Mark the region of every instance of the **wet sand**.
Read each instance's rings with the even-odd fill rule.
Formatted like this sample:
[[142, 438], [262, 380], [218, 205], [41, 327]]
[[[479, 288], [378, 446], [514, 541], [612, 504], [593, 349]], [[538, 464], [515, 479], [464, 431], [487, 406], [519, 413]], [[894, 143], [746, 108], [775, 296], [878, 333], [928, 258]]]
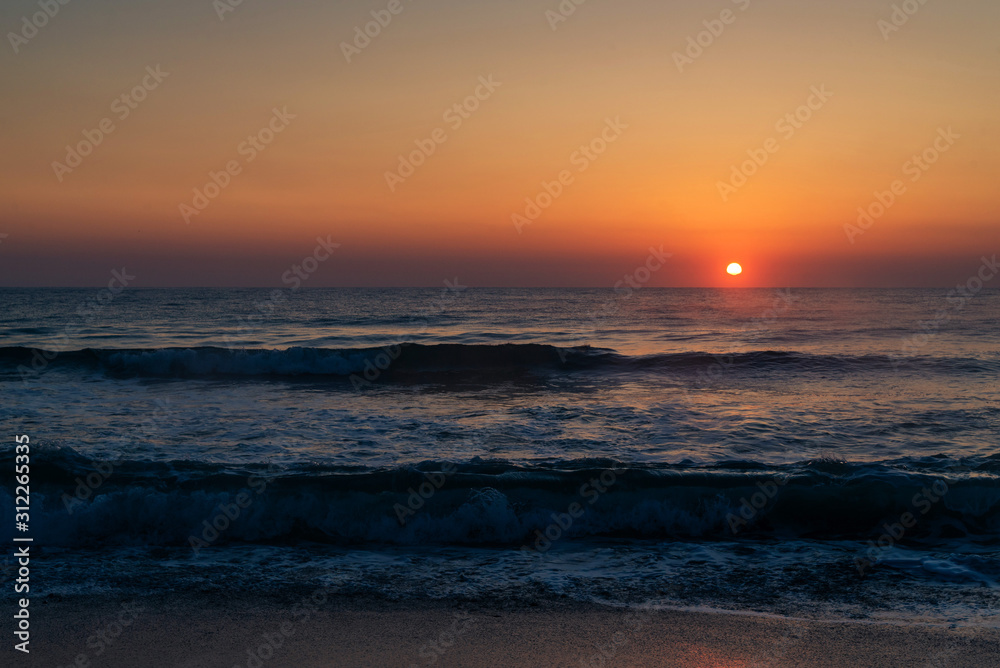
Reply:
[[134, 601], [51, 599], [33, 605], [31, 655], [14, 652], [9, 637], [0, 654], [4, 666], [155, 667], [244, 667], [279, 666], [311, 667], [393, 666], [675, 666], [682, 667], [845, 666], [980, 667], [1000, 665], [1000, 630], [792, 620], [748, 615], [679, 611], [629, 612], [589, 606], [503, 609], [480, 605], [404, 604], [327, 599], [321, 594], [262, 597], [223, 594], [152, 596]]

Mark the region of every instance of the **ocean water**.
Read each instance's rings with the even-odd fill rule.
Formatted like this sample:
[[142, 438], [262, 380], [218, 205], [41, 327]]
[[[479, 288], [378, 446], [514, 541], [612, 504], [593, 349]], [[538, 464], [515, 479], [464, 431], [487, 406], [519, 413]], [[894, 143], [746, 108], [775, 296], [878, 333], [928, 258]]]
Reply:
[[[31, 436], [31, 534], [42, 557], [32, 564], [38, 590], [55, 595], [93, 594], [152, 595], [159, 591], [269, 590], [325, 584], [338, 594], [393, 600], [466, 600], [513, 606], [553, 602], [716, 609], [821, 618], [1000, 626], [1000, 385], [1000, 291], [960, 295], [944, 290], [499, 290], [445, 286], [440, 289], [236, 290], [0, 290], [0, 414], [9, 443], [0, 456], [0, 470], [14, 471], [14, 433]], [[0, 479], [5, 537], [13, 533], [13, 474]]]

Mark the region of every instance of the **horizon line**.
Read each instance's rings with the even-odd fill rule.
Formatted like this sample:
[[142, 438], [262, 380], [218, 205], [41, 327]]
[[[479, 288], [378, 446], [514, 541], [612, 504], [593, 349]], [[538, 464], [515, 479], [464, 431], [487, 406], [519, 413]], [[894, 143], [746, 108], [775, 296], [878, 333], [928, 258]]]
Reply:
[[[446, 286], [436, 285], [395, 286], [303, 286], [296, 288], [290, 288], [286, 286], [221, 286], [203, 285], [201, 286], [142, 286], [130, 287], [120, 290], [115, 294], [146, 290], [275, 290], [299, 292], [321, 290], [395, 290], [418, 289], [439, 289], [454, 290]], [[956, 286], [785, 286], [643, 286], [636, 288], [628, 288], [634, 291], [659, 290], [782, 290], [786, 289], [803, 290], [937, 290], [952, 289]], [[460, 291], [471, 290], [600, 290], [621, 291], [624, 287], [604, 286], [463, 286]], [[8, 286], [0, 286], [0, 290], [75, 290], [106, 289], [105, 285], [59, 286]], [[1000, 286], [984, 286], [981, 290], [1000, 290]]]

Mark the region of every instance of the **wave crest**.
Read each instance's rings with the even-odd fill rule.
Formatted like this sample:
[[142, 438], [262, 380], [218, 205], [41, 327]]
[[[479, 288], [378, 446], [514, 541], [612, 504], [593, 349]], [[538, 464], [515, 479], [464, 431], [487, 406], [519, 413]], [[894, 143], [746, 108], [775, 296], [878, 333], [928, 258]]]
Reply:
[[138, 376], [184, 378], [217, 377], [301, 377], [305, 378], [361, 376], [369, 380], [381, 376], [436, 373], [467, 375], [507, 375], [533, 372], [602, 370], [606, 371], [703, 374], [707, 379], [720, 370], [821, 372], [832, 371], [859, 372], [913, 366], [943, 372], [1000, 372], [1000, 362], [973, 358], [942, 358], [920, 357], [904, 359], [886, 355], [824, 355], [768, 350], [726, 354], [687, 352], [628, 357], [609, 349], [585, 346], [568, 348], [542, 344], [421, 344], [405, 343], [381, 347], [336, 349], [301, 347], [282, 349], [232, 349], [213, 347], [140, 349], [88, 349], [58, 353], [21, 347], [0, 348], [0, 368], [7, 366], [10, 372], [33, 375], [48, 367], [77, 367], [101, 371], [114, 376]]
[[[201, 463], [118, 462], [103, 471], [65, 448], [50, 456], [40, 456], [32, 470], [33, 514], [36, 542], [53, 545], [124, 544], [183, 544], [216, 531], [212, 542], [293, 542], [303, 540], [341, 544], [475, 544], [528, 545], [552, 532], [567, 540], [607, 537], [638, 539], [736, 539], [762, 536], [873, 540], [909, 513], [917, 520], [905, 533], [905, 541], [954, 539], [996, 544], [1000, 535], [1000, 481], [995, 462], [985, 460], [976, 470], [915, 473], [881, 465], [811, 462], [772, 468], [747, 463], [706, 467], [658, 465], [629, 466], [610, 461], [584, 460], [530, 468], [502, 461], [432, 462], [401, 468], [375, 470], [312, 466], [283, 470], [261, 466], [241, 470]], [[0, 488], [3, 503], [11, 502], [12, 488]]]

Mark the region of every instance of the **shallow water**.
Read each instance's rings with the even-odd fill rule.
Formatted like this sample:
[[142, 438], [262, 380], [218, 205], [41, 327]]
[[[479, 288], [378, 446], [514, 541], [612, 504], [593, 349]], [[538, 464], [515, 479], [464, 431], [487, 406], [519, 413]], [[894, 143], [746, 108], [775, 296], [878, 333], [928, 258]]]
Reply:
[[[963, 302], [937, 290], [378, 290], [134, 290], [101, 302], [97, 290], [1, 290], [4, 317], [0, 325], [0, 412], [9, 432], [32, 436], [33, 536], [48, 555], [39, 586], [55, 593], [106, 588], [265, 587], [323, 579], [343, 591], [390, 597], [496, 599], [524, 602], [545, 596], [628, 604], [698, 605], [825, 617], [992, 623], [1000, 568], [1000, 456], [997, 451], [1000, 293], [987, 290]], [[11, 488], [5, 479], [3, 508], [9, 513]], [[13, 465], [13, 447], [3, 452], [3, 466]]]

